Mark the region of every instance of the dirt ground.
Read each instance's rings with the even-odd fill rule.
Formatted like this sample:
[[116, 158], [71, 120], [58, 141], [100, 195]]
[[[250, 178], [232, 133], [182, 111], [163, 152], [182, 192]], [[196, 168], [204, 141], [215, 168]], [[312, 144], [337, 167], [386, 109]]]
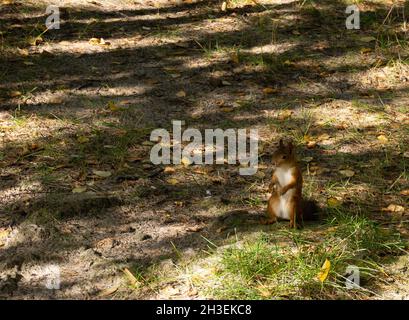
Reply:
[[[270, 171], [269, 157], [279, 137], [292, 138], [296, 143], [305, 181], [304, 194], [317, 201], [324, 212], [328, 206], [341, 205], [347, 210], [364, 212], [376, 221], [407, 237], [409, 132], [408, 101], [409, 58], [404, 1], [360, 1], [361, 30], [345, 29], [346, 1], [229, 1], [225, 11], [221, 1], [60, 0], [61, 29], [47, 30], [45, 26], [47, 1], [0, 0], [0, 299], [189, 299], [212, 298], [211, 287], [217, 283], [195, 284], [208, 277], [218, 258], [217, 253], [209, 254], [209, 243], [219, 249], [261, 233], [272, 233], [288, 227], [286, 223], [270, 226], [259, 225], [258, 220], [265, 212]], [[258, 173], [252, 176], [239, 176], [239, 165], [153, 165], [148, 158], [153, 144], [149, 139], [152, 130], [158, 128], [172, 129], [172, 120], [185, 120], [185, 126], [202, 130], [209, 128], [258, 128], [260, 137], [260, 160]], [[375, 298], [407, 299], [409, 295], [407, 275], [408, 255], [403, 254], [388, 265], [389, 275], [377, 287]], [[53, 267], [57, 265], [61, 283], [59, 290], [49, 290], [45, 284]], [[312, 224], [307, 230], [319, 238], [320, 226]], [[153, 269], [158, 278], [145, 281]]]

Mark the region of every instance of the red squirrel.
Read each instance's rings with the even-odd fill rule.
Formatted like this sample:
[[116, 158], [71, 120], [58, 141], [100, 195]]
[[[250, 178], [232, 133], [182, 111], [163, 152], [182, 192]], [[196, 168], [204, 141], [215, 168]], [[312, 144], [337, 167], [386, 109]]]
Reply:
[[312, 212], [316, 209], [315, 204], [310, 201], [303, 201], [302, 196], [302, 188], [303, 182], [301, 169], [297, 161], [292, 141], [290, 141], [286, 146], [281, 138], [277, 150], [273, 153], [272, 160], [273, 171], [272, 178], [269, 189], [272, 193], [268, 201], [267, 214], [267, 218], [262, 222], [265, 224], [271, 224], [276, 222], [278, 218], [290, 221], [289, 228], [296, 228], [301, 226], [303, 221], [303, 215], [308, 214], [309, 218], [312, 218]]

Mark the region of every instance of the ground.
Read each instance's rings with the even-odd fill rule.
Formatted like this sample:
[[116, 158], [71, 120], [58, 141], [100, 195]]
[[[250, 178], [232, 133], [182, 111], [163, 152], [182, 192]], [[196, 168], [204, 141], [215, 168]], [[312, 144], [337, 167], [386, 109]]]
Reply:
[[[0, 0], [0, 173], [0, 297], [4, 299], [150, 299], [209, 298], [308, 299], [314, 298], [401, 299], [409, 298], [407, 239], [409, 131], [408, 102], [409, 59], [407, 25], [408, 7], [403, 1], [356, 1], [360, 11], [360, 29], [346, 30], [346, 7], [354, 1], [296, 1], [290, 0], [224, 1], [60, 0], [61, 29], [46, 29], [46, 7], [54, 1]], [[186, 128], [259, 129], [259, 170], [254, 176], [239, 176], [239, 165], [152, 165], [150, 133], [159, 127], [172, 131], [172, 120], [184, 120]], [[304, 196], [319, 203], [320, 221], [306, 223], [302, 230], [289, 230], [286, 221], [267, 226], [258, 223], [267, 206], [271, 151], [280, 138], [293, 138], [304, 177]], [[345, 286], [346, 268], [351, 264], [361, 267], [361, 287], [349, 290]], [[47, 289], [46, 283], [55, 267], [59, 271], [60, 289]]]

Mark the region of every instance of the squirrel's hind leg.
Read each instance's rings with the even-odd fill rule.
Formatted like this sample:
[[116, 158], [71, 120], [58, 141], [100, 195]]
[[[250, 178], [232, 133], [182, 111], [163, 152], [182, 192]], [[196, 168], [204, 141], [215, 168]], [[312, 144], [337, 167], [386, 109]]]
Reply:
[[276, 222], [277, 222], [277, 215], [275, 211], [276, 204], [279, 199], [276, 195], [272, 195], [269, 199], [268, 201], [267, 212], [267, 217], [263, 218], [261, 221], [262, 224], [272, 224]]

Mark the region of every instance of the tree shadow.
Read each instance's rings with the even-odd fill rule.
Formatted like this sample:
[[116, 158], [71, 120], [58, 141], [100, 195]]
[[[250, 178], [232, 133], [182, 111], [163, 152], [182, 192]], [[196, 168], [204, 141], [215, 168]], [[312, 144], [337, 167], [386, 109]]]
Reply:
[[[228, 166], [213, 166], [200, 178], [193, 177], [188, 168], [176, 168], [182, 174], [176, 186], [171, 184], [163, 167], [148, 166], [150, 145], [142, 145], [148, 140], [151, 129], [159, 127], [170, 129], [172, 119], [185, 120], [188, 126], [200, 128], [244, 128], [260, 126], [269, 127], [271, 137], [275, 127], [284, 127], [282, 133], [298, 131], [309, 124], [302, 117], [285, 120], [264, 115], [270, 111], [276, 115], [285, 110], [297, 111], [314, 103], [326, 103], [338, 99], [353, 101], [368, 97], [368, 91], [349, 79], [373, 67], [358, 61], [348, 61], [347, 56], [360, 53], [363, 45], [350, 30], [344, 30], [345, 8], [341, 1], [325, 1], [299, 8], [296, 3], [262, 6], [247, 6], [225, 12], [219, 11], [219, 1], [200, 1], [195, 3], [158, 9], [148, 8], [111, 12], [102, 10], [63, 8], [63, 29], [45, 33], [42, 38], [51, 47], [27, 45], [27, 35], [38, 36], [46, 16], [41, 8], [22, 5], [16, 10], [2, 9], [0, 15], [5, 14], [7, 54], [0, 56], [0, 112], [9, 127], [24, 127], [24, 120], [61, 121], [62, 125], [49, 129], [39, 137], [28, 135], [18, 139], [4, 139], [0, 147], [2, 178], [0, 189], [6, 195], [1, 202], [0, 224], [17, 228], [31, 221], [43, 226], [44, 232], [38, 241], [0, 249], [0, 257], [7, 261], [7, 268], [22, 267], [29, 261], [43, 262], [45, 255], [57, 260], [84, 247], [114, 263], [127, 263], [147, 266], [175, 255], [172, 244], [181, 249], [193, 248], [199, 252], [209, 245], [203, 237], [217, 244], [223, 243], [227, 233], [251, 233], [261, 229], [270, 232], [275, 228], [245, 222], [256, 221], [263, 211], [263, 205], [253, 201], [262, 190], [249, 191], [249, 185], [266, 185], [268, 178], [253, 177], [243, 178]], [[325, 164], [327, 171], [322, 179], [346, 182], [334, 172], [338, 165], [354, 166], [384, 157], [385, 150], [391, 151], [392, 147], [352, 154], [319, 146], [311, 150], [300, 146], [300, 158], [313, 157], [315, 162]], [[405, 169], [405, 160], [400, 156], [394, 160], [380, 165], [376, 176], [368, 169], [362, 168], [361, 182], [375, 188], [380, 181], [394, 179]], [[388, 12], [387, 6], [378, 5], [364, 15], [365, 28], [358, 34], [374, 34], [368, 27], [382, 21]], [[218, 19], [237, 19], [237, 28], [232, 30], [205, 28], [189, 30], [192, 24], [217, 23]], [[374, 88], [369, 92], [371, 104], [387, 101], [390, 91]], [[88, 47], [88, 40], [93, 37], [104, 38], [112, 42], [110, 47]], [[97, 243], [108, 238], [118, 238], [120, 244], [98, 252]], [[91, 193], [71, 194], [76, 182], [90, 189]], [[321, 130], [332, 136], [340, 129], [330, 123]], [[17, 13], [25, 10], [42, 14], [35, 17], [21, 18]], [[95, 170], [113, 172], [112, 176], [103, 180], [95, 174]], [[63, 40], [70, 43], [55, 52], [52, 45]], [[24, 297], [30, 289], [17, 286], [16, 293]], [[205, 203], [208, 190], [212, 195], [209, 214]], [[283, 49], [266, 53], [263, 48], [276, 45]], [[178, 33], [172, 41], [163, 40], [158, 35], [172, 36], [172, 32]], [[393, 94], [405, 96], [409, 88], [405, 86]], [[380, 198], [371, 214], [388, 201]], [[121, 232], [130, 225], [136, 225], [137, 232]], [[128, 46], [120, 41], [135, 38], [139, 41]], [[243, 93], [252, 99], [234, 103]], [[74, 43], [84, 45], [80, 51], [71, 50]], [[261, 90], [267, 86], [275, 93], [269, 96]], [[269, 166], [268, 153], [259, 163]], [[227, 52], [238, 58], [217, 58]], [[336, 148], [352, 141], [346, 136]], [[330, 62], [338, 58], [346, 60], [334, 66]], [[290, 15], [277, 26], [271, 22]], [[9, 96], [11, 91], [20, 91], [21, 95]], [[398, 32], [396, 36], [402, 40], [406, 33]], [[156, 38], [160, 40], [144, 43], [144, 39]], [[310, 164], [302, 162], [304, 173]], [[234, 214], [236, 209], [245, 210], [243, 214]], [[23, 189], [28, 182], [33, 188]], [[65, 233], [65, 225], [72, 229]], [[57, 239], [64, 234], [68, 239]], [[193, 231], [184, 231], [188, 225]], [[98, 20], [90, 24], [88, 19]], [[140, 236], [137, 241], [128, 240]]]

